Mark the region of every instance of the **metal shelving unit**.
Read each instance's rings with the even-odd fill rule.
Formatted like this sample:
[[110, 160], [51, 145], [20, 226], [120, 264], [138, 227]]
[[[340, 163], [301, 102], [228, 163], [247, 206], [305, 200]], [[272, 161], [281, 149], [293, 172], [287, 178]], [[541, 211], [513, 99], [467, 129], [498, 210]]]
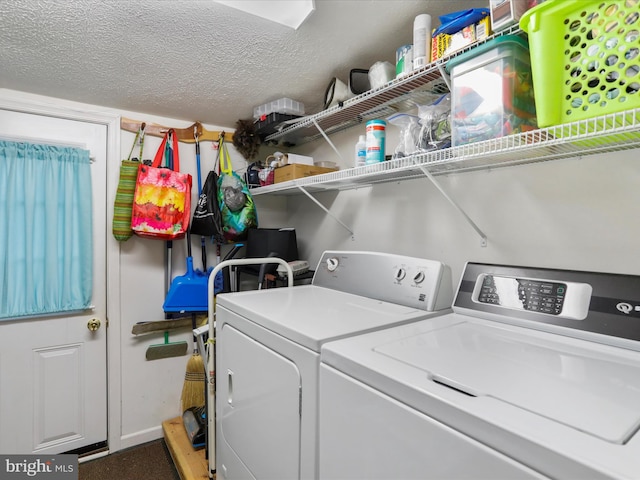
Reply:
[[385, 117], [397, 112], [407, 111], [420, 104], [428, 104], [438, 96], [449, 91], [449, 79], [444, 69], [448, 61], [453, 58], [499, 36], [511, 34], [525, 35], [518, 27], [514, 26], [458, 51], [452, 55], [438, 60], [374, 90], [370, 90], [322, 112], [286, 122], [283, 129], [266, 137], [265, 143], [279, 143], [287, 146], [304, 144], [372, 119]]
[[448, 88], [439, 70], [444, 64], [438, 63], [419, 71], [414, 72], [406, 77], [396, 80], [378, 89], [369, 91], [347, 100], [341, 105], [337, 105], [320, 113], [299, 119], [279, 132], [272, 134], [265, 139], [265, 143], [281, 143], [285, 145], [298, 145], [314, 141], [322, 136], [321, 129], [325, 134], [330, 135], [374, 118], [383, 118], [397, 112], [409, 110], [420, 104], [430, 103], [436, 96], [447, 92]]
[[481, 239], [481, 246], [487, 246], [487, 236], [434, 179], [441, 175], [524, 164], [640, 148], [640, 109], [635, 109], [556, 126], [549, 127], [481, 142], [420, 154], [372, 165], [342, 170], [252, 189], [252, 195], [256, 196], [268, 194], [287, 195], [304, 194], [354, 236], [353, 230], [338, 218], [311, 194], [316, 192], [344, 190], [421, 177], [427, 177], [440, 192], [465, 219]]
[[[640, 148], [640, 109], [634, 109], [557, 126], [549, 127], [481, 142], [418, 154], [377, 164], [343, 170], [252, 189], [252, 195], [305, 195], [353, 235], [353, 231], [311, 194], [316, 192], [343, 190], [422, 177], [428, 178], [441, 193], [460, 213], [480, 237], [483, 247], [487, 242], [486, 236], [439, 184], [435, 177], [448, 174], [516, 165]], [[324, 137], [331, 147], [340, 154], [327, 136], [371, 119], [383, 117], [427, 103], [437, 95], [450, 91], [450, 82], [444, 68], [451, 56], [439, 60], [375, 90], [371, 90], [320, 113], [296, 120], [266, 138], [266, 142], [297, 145]], [[515, 26], [457, 52], [453, 56], [459, 55], [500, 35], [525, 35]]]

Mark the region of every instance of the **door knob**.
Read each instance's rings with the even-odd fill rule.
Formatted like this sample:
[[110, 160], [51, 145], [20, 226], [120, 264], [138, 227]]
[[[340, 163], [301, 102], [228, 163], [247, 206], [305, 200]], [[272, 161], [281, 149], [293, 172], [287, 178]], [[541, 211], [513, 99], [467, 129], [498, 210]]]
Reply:
[[89, 330], [93, 332], [97, 331], [100, 328], [101, 324], [100, 320], [96, 318], [92, 318], [88, 321], [87, 326], [88, 330]]

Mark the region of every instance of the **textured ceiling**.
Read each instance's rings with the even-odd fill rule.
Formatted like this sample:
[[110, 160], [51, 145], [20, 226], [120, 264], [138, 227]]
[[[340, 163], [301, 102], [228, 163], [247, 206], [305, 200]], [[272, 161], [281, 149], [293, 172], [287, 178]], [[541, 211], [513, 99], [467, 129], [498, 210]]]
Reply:
[[413, 18], [420, 13], [431, 13], [435, 27], [438, 15], [475, 6], [485, 7], [489, 0], [315, 0], [315, 10], [297, 31], [207, 0], [1, 0], [0, 8], [0, 87], [91, 104], [232, 128], [238, 119], [252, 117], [254, 107], [284, 96], [304, 103], [307, 115], [321, 110], [327, 85], [334, 76], [347, 83], [349, 69], [368, 68], [379, 59], [395, 62], [395, 48], [412, 41]]

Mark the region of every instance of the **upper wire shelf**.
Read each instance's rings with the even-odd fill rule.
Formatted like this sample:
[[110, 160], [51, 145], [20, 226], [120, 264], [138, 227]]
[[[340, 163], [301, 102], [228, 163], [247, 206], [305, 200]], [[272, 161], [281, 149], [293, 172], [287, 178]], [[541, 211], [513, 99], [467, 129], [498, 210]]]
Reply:
[[302, 189], [311, 192], [347, 189], [425, 176], [425, 170], [434, 176], [559, 159], [640, 148], [640, 109], [634, 109], [579, 121], [455, 147], [423, 153], [370, 165], [303, 178], [252, 189], [252, 195], [272, 194], [287, 195], [300, 194]]
[[419, 105], [431, 103], [436, 97], [449, 91], [449, 84], [444, 68], [449, 60], [474, 48], [479, 45], [499, 36], [510, 34], [525, 35], [516, 25], [455, 52], [454, 54], [440, 59], [376, 89], [370, 90], [321, 112], [287, 122], [281, 130], [266, 137], [264, 143], [280, 143], [286, 146], [299, 145], [313, 141], [321, 137], [320, 128], [327, 136], [371, 119], [386, 117], [395, 113], [409, 110]]

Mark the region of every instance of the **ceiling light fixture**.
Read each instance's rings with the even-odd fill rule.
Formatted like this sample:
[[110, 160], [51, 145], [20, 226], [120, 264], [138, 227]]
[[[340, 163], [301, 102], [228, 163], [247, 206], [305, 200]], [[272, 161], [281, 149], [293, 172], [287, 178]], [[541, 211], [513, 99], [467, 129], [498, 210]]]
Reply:
[[216, 2], [236, 9], [289, 27], [297, 30], [301, 25], [315, 9], [314, 0], [213, 0]]

